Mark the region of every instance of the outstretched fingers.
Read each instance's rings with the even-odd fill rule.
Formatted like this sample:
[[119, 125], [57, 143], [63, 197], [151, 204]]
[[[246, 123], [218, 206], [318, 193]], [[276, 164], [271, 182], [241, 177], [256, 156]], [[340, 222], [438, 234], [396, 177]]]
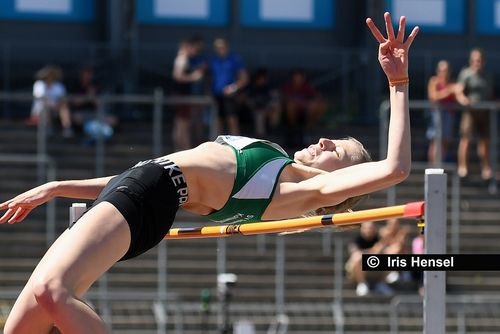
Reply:
[[394, 41], [396, 39], [395, 36], [393, 27], [390, 14], [387, 11], [385, 14], [384, 12], [384, 17], [386, 28], [388, 38], [390, 41]]
[[380, 43], [384, 43], [386, 40], [386, 39], [379, 30], [376, 26], [374, 22], [371, 18], [367, 18], [366, 21], [366, 23], [375, 39]]
[[1, 204], [3, 208], [8, 210], [0, 218], [0, 224], [7, 222], [11, 224], [22, 221], [32, 210], [32, 208], [21, 206], [13, 199]]
[[20, 222], [24, 220], [28, 215], [31, 211], [30, 209], [23, 209], [21, 213], [16, 217], [16, 220], [11, 223], [13, 223]]
[[2, 203], [0, 203], [0, 210], [4, 210], [8, 208], [10, 203], [14, 200], [12, 199], [9, 200]]
[[22, 220], [21, 217], [25, 216], [26, 211], [28, 211], [21, 207], [18, 207], [14, 214], [8, 221], [9, 224], [13, 224]]
[[391, 42], [396, 40], [407, 48], [409, 48], [419, 31], [419, 27], [417, 25], [412, 31], [404, 43], [406, 23], [406, 18], [403, 16], [400, 17], [398, 32], [397, 37], [395, 37], [390, 15], [387, 11], [384, 16], [387, 34], [387, 38], [384, 37], [371, 18], [366, 18], [366, 23], [375, 39], [381, 44], [391, 41]]
[[14, 214], [15, 210], [11, 208], [9, 208], [0, 219], [0, 224], [3, 224], [5, 222]]
[[413, 41], [417, 35], [419, 31], [419, 27], [417, 25], [412, 31], [408, 37], [408, 38], [404, 44], [405, 48], [408, 49], [411, 45], [413, 42]]
[[401, 16], [400, 19], [399, 23], [399, 27], [397, 36], [397, 40], [401, 43], [405, 42], [404, 41], [405, 31], [406, 18], [403, 16]]

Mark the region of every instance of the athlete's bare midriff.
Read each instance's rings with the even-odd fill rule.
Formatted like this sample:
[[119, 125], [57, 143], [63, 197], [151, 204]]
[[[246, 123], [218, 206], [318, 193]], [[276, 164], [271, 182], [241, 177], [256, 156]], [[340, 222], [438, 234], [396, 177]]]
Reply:
[[[181, 168], [188, 186], [188, 201], [181, 207], [190, 212], [200, 215], [207, 215], [222, 208], [226, 203], [233, 189], [236, 172], [236, 158], [231, 147], [213, 142], [206, 142], [193, 149], [170, 154], [166, 157], [174, 162]], [[263, 216], [264, 219], [278, 219], [290, 217], [290, 203], [281, 203], [280, 185], [284, 183], [296, 183], [323, 172], [317, 169], [295, 164], [289, 164], [283, 171], [278, 181], [277, 191], [274, 195], [271, 203]]]
[[182, 207], [186, 210], [196, 214], [206, 215], [223, 207], [230, 195], [233, 187], [236, 171], [236, 158], [233, 151], [230, 147], [213, 142], [206, 142], [193, 149], [170, 154], [166, 157], [173, 161], [181, 168], [188, 186], [188, 200]]

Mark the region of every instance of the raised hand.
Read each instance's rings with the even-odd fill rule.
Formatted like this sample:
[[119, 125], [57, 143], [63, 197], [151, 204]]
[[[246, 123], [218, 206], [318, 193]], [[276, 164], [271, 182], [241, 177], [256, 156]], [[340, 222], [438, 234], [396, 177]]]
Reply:
[[11, 199], [0, 204], [0, 210], [7, 210], [1, 218], [0, 216], [0, 224], [1, 224], [7, 221], [11, 224], [22, 221], [34, 208], [46, 202], [52, 198], [50, 188], [48, 184], [44, 184], [23, 193]]
[[410, 34], [405, 42], [404, 40], [406, 19], [403, 15], [400, 19], [398, 33], [396, 38], [393, 27], [390, 14], [387, 11], [384, 15], [385, 24], [386, 26], [387, 38], [385, 38], [376, 26], [371, 18], [367, 18], [366, 22], [373, 36], [379, 43], [379, 47], [378, 60], [389, 81], [400, 80], [408, 77], [408, 52], [411, 45], [419, 30], [419, 28], [415, 27]]

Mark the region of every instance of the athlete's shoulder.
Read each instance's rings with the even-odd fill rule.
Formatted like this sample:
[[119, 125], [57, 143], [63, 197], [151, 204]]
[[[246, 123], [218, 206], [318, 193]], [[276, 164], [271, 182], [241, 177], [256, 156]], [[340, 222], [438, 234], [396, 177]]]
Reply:
[[279, 145], [273, 142], [267, 140], [241, 136], [227, 135], [218, 136], [215, 142], [221, 144], [226, 144], [231, 146], [238, 150], [243, 149], [248, 146], [255, 143], [261, 143], [272, 147], [280, 152], [284, 155], [288, 156], [285, 150]]
[[262, 141], [262, 140], [254, 138], [242, 136], [230, 135], [221, 135], [216, 138], [215, 142], [221, 144], [227, 144], [232, 146], [238, 149], [241, 149], [247, 146], [256, 142]]

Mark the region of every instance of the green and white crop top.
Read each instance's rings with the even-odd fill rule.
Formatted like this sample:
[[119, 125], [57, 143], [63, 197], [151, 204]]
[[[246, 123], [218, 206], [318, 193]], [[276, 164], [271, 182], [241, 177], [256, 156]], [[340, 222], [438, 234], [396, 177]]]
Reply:
[[215, 222], [231, 224], [238, 223], [246, 223], [260, 221], [262, 216], [272, 199], [280, 175], [285, 166], [293, 162], [282, 148], [278, 145], [268, 141], [238, 136], [219, 136], [214, 142], [230, 146], [236, 155], [237, 167], [234, 185], [230, 196], [223, 208], [208, 215], [207, 218]]

